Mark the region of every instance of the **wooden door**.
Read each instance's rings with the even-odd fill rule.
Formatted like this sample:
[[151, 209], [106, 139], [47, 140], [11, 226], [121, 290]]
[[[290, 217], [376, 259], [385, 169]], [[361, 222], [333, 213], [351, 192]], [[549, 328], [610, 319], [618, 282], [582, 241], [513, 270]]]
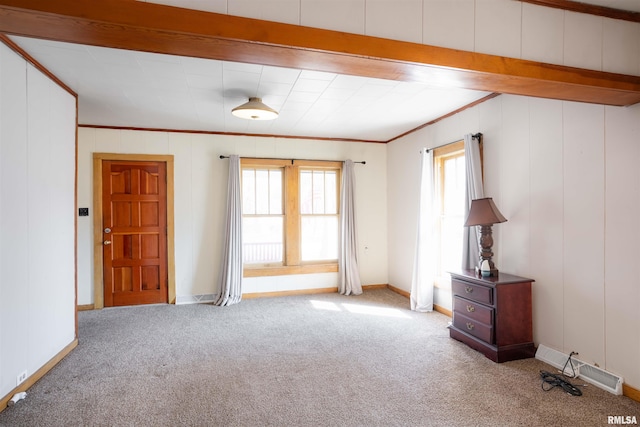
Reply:
[[168, 303], [167, 284], [167, 201], [166, 163], [149, 161], [117, 161], [103, 160], [102, 168], [103, 261], [104, 283], [104, 307], [115, 306], [160, 303]]

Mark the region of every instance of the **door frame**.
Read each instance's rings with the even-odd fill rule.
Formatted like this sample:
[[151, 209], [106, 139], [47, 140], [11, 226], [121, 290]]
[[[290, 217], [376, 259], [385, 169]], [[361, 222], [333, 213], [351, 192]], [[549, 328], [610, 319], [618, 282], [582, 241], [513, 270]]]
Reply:
[[166, 192], [167, 214], [167, 281], [168, 303], [175, 304], [176, 299], [175, 276], [175, 253], [174, 230], [174, 155], [100, 153], [93, 153], [93, 202], [94, 218], [93, 231], [94, 253], [94, 309], [100, 309], [104, 307], [103, 243], [102, 188], [102, 160], [127, 161], [153, 161], [166, 163], [166, 175], [167, 185]]

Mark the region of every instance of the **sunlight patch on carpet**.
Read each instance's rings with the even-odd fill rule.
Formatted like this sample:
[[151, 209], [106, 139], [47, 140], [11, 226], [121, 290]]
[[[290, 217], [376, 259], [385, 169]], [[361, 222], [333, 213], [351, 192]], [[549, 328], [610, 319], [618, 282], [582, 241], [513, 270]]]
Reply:
[[360, 305], [344, 303], [345, 304], [341, 304], [345, 309], [353, 313], [359, 314], [363, 314], [381, 316], [391, 317], [406, 318], [411, 318], [407, 314], [398, 309], [385, 307], [374, 306]]
[[341, 311], [341, 310], [336, 304], [331, 302], [314, 300], [310, 300], [311, 303], [314, 308], [318, 309], [334, 311]]
[[390, 317], [403, 318], [411, 318], [407, 314], [400, 310], [395, 308], [383, 307], [377, 306], [345, 303], [339, 304], [331, 302], [315, 300], [310, 300], [310, 302], [314, 308], [322, 310], [337, 311], [343, 311], [343, 309], [351, 313]]

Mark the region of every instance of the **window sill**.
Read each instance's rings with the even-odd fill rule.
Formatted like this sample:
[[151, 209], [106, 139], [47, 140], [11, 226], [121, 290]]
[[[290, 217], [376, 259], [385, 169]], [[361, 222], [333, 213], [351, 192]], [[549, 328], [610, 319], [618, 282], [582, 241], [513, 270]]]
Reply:
[[243, 277], [281, 276], [286, 275], [311, 274], [320, 273], [338, 272], [338, 263], [333, 263], [331, 264], [315, 264], [295, 266], [260, 267], [245, 267], [243, 270]]

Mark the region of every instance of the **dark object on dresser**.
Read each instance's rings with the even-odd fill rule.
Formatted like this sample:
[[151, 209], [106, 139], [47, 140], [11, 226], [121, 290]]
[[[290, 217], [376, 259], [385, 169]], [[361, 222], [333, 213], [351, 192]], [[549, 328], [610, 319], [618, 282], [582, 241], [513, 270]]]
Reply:
[[534, 280], [502, 273], [497, 276], [485, 277], [478, 276], [472, 269], [460, 272], [452, 273], [453, 321], [450, 327], [450, 336], [466, 344], [480, 352], [493, 361], [499, 363], [512, 360], [534, 357], [535, 351], [532, 334], [532, 318], [531, 285]]

